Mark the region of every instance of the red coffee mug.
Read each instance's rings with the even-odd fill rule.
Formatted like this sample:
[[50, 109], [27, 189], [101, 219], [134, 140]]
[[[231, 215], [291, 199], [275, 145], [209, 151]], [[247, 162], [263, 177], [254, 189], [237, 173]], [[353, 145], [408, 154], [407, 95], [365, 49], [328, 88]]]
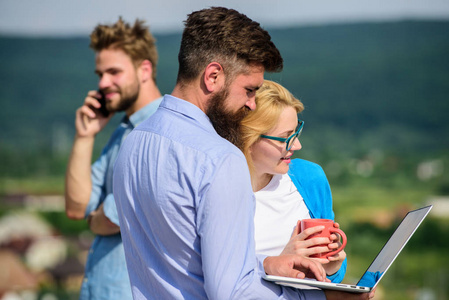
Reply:
[[[308, 239], [316, 237], [325, 237], [330, 238], [331, 234], [335, 233], [339, 235], [341, 239], [341, 243], [340, 247], [335, 250], [328, 252], [317, 254], [311, 255], [311, 257], [326, 258], [334, 255], [341, 251], [345, 248], [347, 241], [346, 235], [341, 229], [337, 228], [333, 220], [329, 219], [302, 219], [301, 222], [301, 232], [308, 228], [319, 226], [323, 226], [325, 227], [322, 231], [312, 235], [307, 238]], [[319, 245], [322, 246], [324, 245]]]

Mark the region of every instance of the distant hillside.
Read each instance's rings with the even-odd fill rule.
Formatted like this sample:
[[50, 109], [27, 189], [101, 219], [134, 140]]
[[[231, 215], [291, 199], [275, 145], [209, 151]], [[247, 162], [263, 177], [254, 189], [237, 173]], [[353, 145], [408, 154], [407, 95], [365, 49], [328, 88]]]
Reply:
[[[449, 22], [397, 22], [307, 27], [269, 30], [285, 61], [284, 71], [279, 74], [267, 74], [266, 78], [279, 81], [304, 102], [306, 109], [302, 116], [306, 123], [303, 135], [303, 153], [310, 155], [332, 152], [347, 155], [366, 152], [371, 149], [409, 153], [430, 153], [449, 149], [449, 123], [447, 114], [449, 110]], [[94, 73], [94, 54], [88, 47], [88, 38], [54, 39], [37, 39], [0, 37], [0, 99], [2, 106], [0, 113], [0, 150], [8, 153], [37, 152], [66, 154], [71, 147], [75, 109], [82, 103], [87, 90], [96, 89], [97, 79]], [[176, 78], [180, 34], [157, 36], [160, 55], [158, 70], [158, 83], [163, 93], [170, 93]], [[104, 140], [108, 134], [104, 133], [100, 137]]]
[[308, 134], [314, 150], [331, 149], [352, 153], [374, 148], [404, 152], [421, 153], [444, 149], [449, 151], [449, 123], [447, 115], [449, 107], [449, 22], [402, 22], [396, 23], [360, 24], [309, 28], [297, 28], [288, 30], [272, 31], [276, 43], [282, 47], [282, 53], [285, 58], [285, 68], [283, 73], [276, 77], [306, 104], [304, 119], [307, 120], [304, 134]]

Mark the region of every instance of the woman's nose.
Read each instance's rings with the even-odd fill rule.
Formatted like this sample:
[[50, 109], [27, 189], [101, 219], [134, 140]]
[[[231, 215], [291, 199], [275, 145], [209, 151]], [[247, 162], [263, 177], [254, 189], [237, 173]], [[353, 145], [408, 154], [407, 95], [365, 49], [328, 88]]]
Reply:
[[302, 144], [300, 142], [298, 138], [296, 138], [293, 143], [293, 145], [291, 149], [291, 150], [296, 151], [301, 149], [302, 148]]

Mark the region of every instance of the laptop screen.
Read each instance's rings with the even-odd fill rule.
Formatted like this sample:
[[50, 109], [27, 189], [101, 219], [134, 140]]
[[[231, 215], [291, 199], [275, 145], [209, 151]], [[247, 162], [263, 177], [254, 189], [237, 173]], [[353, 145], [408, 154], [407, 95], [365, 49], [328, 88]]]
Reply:
[[371, 288], [375, 287], [379, 281], [399, 254], [405, 245], [429, 212], [432, 207], [431, 205], [412, 211], [410, 211], [404, 218], [393, 234], [384, 246], [357, 284], [359, 286], [363, 286]]

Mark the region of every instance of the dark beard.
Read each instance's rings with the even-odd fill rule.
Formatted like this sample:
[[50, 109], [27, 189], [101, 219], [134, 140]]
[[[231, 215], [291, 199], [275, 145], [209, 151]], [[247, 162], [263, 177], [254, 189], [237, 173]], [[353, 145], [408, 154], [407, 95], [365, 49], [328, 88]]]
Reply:
[[240, 109], [234, 113], [230, 112], [225, 109], [225, 101], [228, 95], [227, 89], [223, 89], [223, 90], [213, 95], [209, 100], [209, 105], [207, 109], [206, 113], [210, 120], [214, 128], [219, 135], [235, 145], [242, 150], [243, 142], [241, 138], [240, 124], [243, 119], [250, 110], [245, 106]]

